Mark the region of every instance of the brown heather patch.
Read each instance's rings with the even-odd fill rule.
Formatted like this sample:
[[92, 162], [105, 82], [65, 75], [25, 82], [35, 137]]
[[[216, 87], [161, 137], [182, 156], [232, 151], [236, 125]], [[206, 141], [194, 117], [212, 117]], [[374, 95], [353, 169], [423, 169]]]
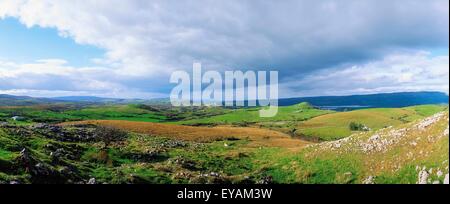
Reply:
[[228, 126], [206, 127], [196, 127], [179, 125], [155, 123], [111, 120], [90, 120], [86, 121], [70, 122], [60, 124], [64, 126], [88, 124], [107, 126], [112, 126], [124, 130], [136, 133], [144, 134], [152, 136], [164, 137], [181, 140], [200, 142], [209, 142], [232, 139], [244, 139], [250, 141], [249, 146], [254, 147], [266, 146], [267, 147], [282, 147], [296, 150], [312, 143], [305, 141], [291, 138], [289, 135], [279, 132], [271, 130], [249, 127], [234, 127]]

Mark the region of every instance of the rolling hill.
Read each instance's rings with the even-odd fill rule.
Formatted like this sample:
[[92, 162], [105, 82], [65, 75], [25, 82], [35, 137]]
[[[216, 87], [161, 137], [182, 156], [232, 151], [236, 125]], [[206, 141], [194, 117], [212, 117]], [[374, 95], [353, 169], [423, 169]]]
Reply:
[[192, 125], [216, 125], [229, 124], [244, 125], [253, 123], [270, 122], [279, 122], [288, 121], [293, 122], [302, 121], [321, 115], [332, 113], [334, 111], [324, 110], [320, 110], [313, 107], [307, 103], [301, 103], [295, 105], [280, 107], [279, 106], [278, 113], [275, 117], [267, 118], [263, 118], [259, 117], [259, 112], [260, 108], [249, 108], [233, 109], [228, 112], [224, 114], [210, 117], [203, 117], [196, 119], [189, 120], [176, 122], [177, 124]]
[[10, 95], [0, 94], [0, 106], [20, 106], [39, 105], [57, 103], [63, 102], [58, 100], [46, 98], [37, 98], [25, 96], [16, 96]]
[[155, 122], [164, 121], [166, 117], [158, 112], [142, 108], [138, 105], [95, 105], [79, 106], [77, 102], [75, 105], [59, 104], [44, 105], [24, 106], [17, 106], [0, 108], [0, 119], [6, 120], [14, 116], [20, 116], [31, 122], [59, 122], [79, 120], [90, 120], [94, 119], [113, 120], [123, 120], [138, 121]]
[[406, 124], [393, 128], [385, 128], [375, 132], [355, 134], [347, 138], [336, 141], [313, 145], [304, 151], [303, 158], [307, 158], [307, 160], [326, 160], [331, 161], [336, 168], [334, 171], [341, 172], [333, 176], [327, 175], [329, 179], [323, 178], [322, 183], [358, 183], [375, 184], [379, 183], [404, 184], [438, 184], [449, 183], [449, 115], [448, 111], [443, 111], [418, 121]]
[[[251, 128], [233, 128], [229, 129], [179, 126], [175, 125], [120, 121], [91, 121], [68, 124], [64, 126], [16, 126], [12, 125], [0, 126], [0, 183], [100, 183], [127, 184], [189, 183], [194, 184], [209, 183], [222, 184], [226, 183], [249, 184], [280, 183], [284, 184], [295, 183], [309, 184], [354, 183], [381, 184], [448, 183], [449, 176], [448, 161], [449, 153], [448, 120], [448, 111], [444, 111], [416, 121], [374, 131], [357, 133], [341, 140], [314, 144], [291, 138], [287, 135], [271, 131]], [[96, 139], [95, 126], [82, 124], [94, 124], [111, 125], [131, 131], [125, 140], [113, 143], [108, 149], [102, 149], [102, 142]]]
[[371, 130], [376, 130], [390, 126], [395, 126], [403, 124], [427, 117], [441, 111], [447, 110], [449, 106], [431, 105], [424, 105], [420, 106], [416, 106], [401, 108], [381, 108], [357, 110], [346, 112], [340, 112], [319, 116], [307, 121], [302, 122], [298, 124], [296, 134], [306, 138], [315, 138], [319, 140], [334, 140], [343, 138], [349, 136], [354, 132], [349, 127], [352, 122], [368, 127]]
[[91, 96], [67, 96], [63, 97], [55, 97], [50, 99], [61, 101], [70, 102], [86, 102], [93, 103], [112, 104], [132, 104], [145, 103], [149, 102], [147, 100], [139, 99], [129, 99], [111, 98], [107, 98]]

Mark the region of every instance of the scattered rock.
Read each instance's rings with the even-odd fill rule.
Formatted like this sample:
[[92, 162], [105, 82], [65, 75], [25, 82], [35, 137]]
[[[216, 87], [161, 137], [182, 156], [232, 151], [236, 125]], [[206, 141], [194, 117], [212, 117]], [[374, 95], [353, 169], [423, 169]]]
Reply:
[[188, 179], [192, 177], [192, 175], [190, 173], [186, 172], [179, 172], [175, 174], [174, 178], [179, 179]]
[[219, 177], [220, 175], [220, 174], [215, 172], [211, 172], [210, 175], [210, 176], [215, 177]]
[[439, 178], [443, 176], [443, 173], [440, 169], [437, 173], [437, 175]]
[[40, 123], [33, 125], [32, 128], [39, 129], [45, 129], [47, 126], [47, 124], [43, 123]]
[[190, 170], [197, 170], [196, 165], [197, 164], [193, 161], [186, 159], [182, 157], [177, 157], [169, 161], [169, 164], [173, 164], [171, 163], [181, 166], [183, 168]]
[[375, 184], [374, 179], [376, 178], [374, 176], [371, 176], [367, 177], [364, 181], [363, 179], [363, 184]]
[[197, 184], [221, 184], [230, 183], [229, 179], [228, 179], [218, 173], [213, 172], [209, 173], [204, 173], [190, 179], [190, 183]]
[[58, 170], [59, 172], [59, 173], [67, 175], [72, 173], [72, 170], [68, 167], [65, 166], [63, 167]]
[[430, 175], [426, 170], [423, 170], [419, 172], [418, 180], [418, 184], [427, 184], [427, 181]]
[[272, 184], [273, 182], [273, 178], [270, 176], [266, 176], [268, 177], [263, 177], [262, 179], [255, 183], [258, 184]]
[[436, 114], [423, 120], [415, 126], [420, 130], [423, 130], [433, 124], [439, 121], [444, 115], [444, 113], [442, 112], [437, 114]]
[[50, 152], [50, 157], [51, 157], [53, 161], [61, 161], [63, 157], [64, 159], [67, 153], [64, 149], [60, 148], [55, 151], [53, 152]]
[[92, 184], [90, 185], [94, 184], [97, 184], [96, 179], [94, 178], [90, 178], [87, 183], [88, 184]]
[[49, 139], [52, 139], [63, 142], [90, 142], [98, 140], [94, 133], [94, 128], [90, 127], [89, 128], [85, 127], [79, 128], [81, 127], [72, 127], [68, 128], [55, 125], [45, 124], [36, 124], [38, 125], [24, 126], [15, 126], [11, 125], [1, 126], [13, 135], [16, 135], [20, 137], [28, 137], [36, 134], [37, 133]]
[[15, 185], [20, 184], [20, 182], [16, 181], [10, 181], [10, 183], [8, 184]]
[[159, 151], [155, 150], [150, 150], [145, 153], [128, 153], [124, 154], [124, 156], [131, 159], [135, 161], [141, 162], [148, 163], [152, 162], [157, 161], [163, 157]]
[[[445, 112], [441, 112], [430, 117], [422, 120], [415, 124], [412, 128], [392, 129], [392, 127], [385, 128], [378, 131], [366, 140], [359, 140], [357, 139], [359, 135], [364, 135], [363, 133], [359, 133], [343, 139], [335, 141], [330, 142], [326, 142], [316, 145], [311, 146], [318, 146], [318, 149], [325, 149], [338, 150], [347, 152], [350, 151], [354, 151], [355, 146], [359, 147], [362, 152], [369, 154], [379, 152], [384, 152], [388, 151], [391, 147], [400, 143], [411, 131], [414, 132], [418, 130], [422, 132], [426, 128], [438, 122], [445, 116]], [[435, 141], [442, 136], [432, 136], [427, 138], [429, 142]], [[414, 141], [408, 143], [413, 146], [417, 146], [420, 139], [420, 136]], [[421, 151], [419, 154], [421, 155], [429, 153]], [[410, 158], [415, 155], [410, 154]]]
[[48, 176], [53, 174], [53, 172], [50, 166], [46, 164], [42, 163], [37, 163], [32, 170], [32, 174], [38, 176]]
[[377, 134], [373, 135], [373, 136], [369, 138], [369, 141], [375, 141], [380, 139], [380, 136]]
[[341, 148], [342, 144], [341, 146], [341, 143], [336, 143], [333, 145], [334, 146], [332, 147], [336, 149]]
[[167, 141], [161, 144], [160, 146], [166, 148], [174, 148], [181, 147], [185, 147], [188, 145], [185, 142], [176, 140], [169, 140], [171, 141]]

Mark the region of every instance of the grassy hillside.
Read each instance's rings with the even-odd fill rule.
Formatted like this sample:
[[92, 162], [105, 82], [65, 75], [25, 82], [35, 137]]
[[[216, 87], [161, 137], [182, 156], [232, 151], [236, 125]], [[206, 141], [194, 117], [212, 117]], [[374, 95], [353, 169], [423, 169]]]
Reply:
[[352, 122], [366, 126], [371, 130], [376, 130], [390, 126], [396, 126], [423, 118], [444, 110], [448, 109], [448, 106], [430, 105], [425, 105], [421, 106], [416, 106], [404, 108], [393, 108], [371, 109], [366, 109], [347, 112], [340, 112], [319, 116], [303, 122], [299, 123], [297, 127], [296, 134], [306, 138], [315, 138], [326, 141], [340, 139], [348, 136], [355, 132], [350, 129], [349, 126]]
[[443, 183], [446, 175], [448, 184], [449, 162], [448, 163], [449, 154], [449, 128], [448, 124], [449, 116], [449, 112], [442, 112], [432, 116], [416, 122], [401, 125], [395, 128], [386, 128], [373, 133], [368, 133], [356, 134], [341, 140], [314, 145], [304, 150], [303, 159], [318, 161], [316, 160], [328, 161], [338, 168], [332, 171], [344, 172], [342, 175], [335, 175], [335, 182], [342, 176], [348, 175], [347, 182], [364, 183]]
[[20, 106], [39, 105], [57, 103], [62, 101], [44, 98], [36, 98], [25, 96], [16, 96], [10, 95], [0, 94], [0, 106], [12, 106], [10, 105]]
[[135, 121], [156, 122], [161, 121], [165, 119], [165, 117], [153, 111], [148, 110], [140, 108], [138, 105], [117, 105], [113, 106], [106, 106], [92, 107], [86, 108], [79, 110], [72, 110], [63, 113], [75, 117], [82, 118], [82, 120], [98, 119], [101, 120], [122, 120]]
[[233, 124], [254, 123], [267, 122], [286, 121], [290, 121], [294, 122], [298, 121], [302, 121], [321, 115], [332, 113], [334, 111], [323, 110], [319, 110], [314, 108], [307, 103], [302, 103], [296, 105], [281, 107], [280, 106], [278, 110], [278, 114], [274, 117], [268, 118], [263, 118], [259, 117], [259, 112], [260, 108], [250, 108], [236, 109], [224, 114], [210, 117], [205, 117], [197, 119], [189, 120], [185, 120], [177, 122], [178, 124], [193, 125], [208, 125]]
[[357, 134], [341, 140], [305, 146], [300, 143], [297, 148], [287, 148], [281, 145], [267, 145], [272, 143], [277, 144], [276, 140], [262, 138], [267, 144], [253, 142], [252, 137], [218, 138], [199, 143], [183, 136], [171, 137], [150, 133], [143, 134], [131, 133], [124, 139], [113, 143], [105, 149], [102, 142], [97, 139], [95, 125], [79, 125], [63, 127], [53, 126], [0, 126], [0, 183], [416, 183], [420, 180], [426, 183], [443, 183], [448, 172], [449, 143], [448, 136], [448, 112], [443, 112], [432, 117], [391, 128]]
[[80, 107], [64, 105], [42, 105], [38, 106], [24, 106], [4, 107], [0, 107], [0, 119], [7, 120], [11, 122], [10, 118], [14, 116], [19, 116], [23, 117], [25, 121], [30, 123], [37, 122], [53, 122], [55, 123], [67, 121], [92, 120], [92, 119], [115, 120], [144, 121], [149, 122], [157, 122], [165, 120], [167, 118], [160, 113], [153, 110], [149, 110], [142, 108], [138, 105], [116, 105], [94, 106]]
[[[233, 128], [229, 129], [185, 127], [160, 124], [165, 127], [170, 126], [170, 128], [146, 127], [145, 134], [129, 133], [127, 137], [120, 141], [115, 142], [106, 149], [102, 148], [103, 143], [96, 138], [96, 128], [90, 125], [73, 124], [74, 126], [0, 126], [0, 183], [87, 183], [93, 179], [98, 183], [256, 183], [265, 181], [266, 175], [262, 173], [256, 175], [254, 171], [261, 167], [252, 164], [254, 150], [258, 151], [267, 148], [297, 149], [305, 147], [308, 143], [299, 140], [295, 140], [286, 135], [266, 130], [247, 128]], [[217, 134], [222, 137], [209, 137], [199, 143], [197, 139], [184, 136], [181, 132], [189, 132], [190, 128], [194, 130], [194, 136], [199, 137], [200, 133], [207, 134]], [[120, 125], [123, 121], [104, 121], [111, 125]], [[178, 133], [179, 128], [187, 128]], [[127, 122], [138, 124], [140, 122]]]

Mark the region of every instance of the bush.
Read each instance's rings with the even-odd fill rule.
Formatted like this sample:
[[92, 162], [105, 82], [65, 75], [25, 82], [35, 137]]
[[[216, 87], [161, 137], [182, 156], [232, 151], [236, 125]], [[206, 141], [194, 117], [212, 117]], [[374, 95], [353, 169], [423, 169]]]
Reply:
[[121, 130], [113, 127], [107, 126], [98, 126], [95, 131], [96, 133], [96, 137], [101, 141], [104, 143], [104, 149], [107, 149], [110, 145], [111, 143], [125, 140], [127, 137], [127, 132]]
[[352, 131], [369, 131], [369, 128], [363, 124], [358, 123], [354, 122], [351, 122], [349, 125], [349, 129]]
[[252, 124], [251, 123], [246, 121], [242, 121], [240, 122], [233, 122], [232, 124], [233, 126], [242, 127], [248, 127]]

